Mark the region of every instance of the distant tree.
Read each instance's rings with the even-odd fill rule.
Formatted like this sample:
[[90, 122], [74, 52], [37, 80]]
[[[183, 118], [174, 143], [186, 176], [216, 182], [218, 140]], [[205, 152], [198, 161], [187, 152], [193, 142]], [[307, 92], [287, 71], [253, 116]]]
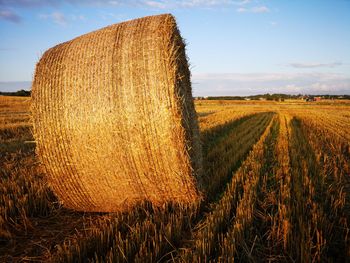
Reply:
[[5, 96], [16, 96], [27, 97], [31, 96], [31, 91], [23, 90], [18, 90], [20, 91], [12, 92], [0, 92], [0, 95]]

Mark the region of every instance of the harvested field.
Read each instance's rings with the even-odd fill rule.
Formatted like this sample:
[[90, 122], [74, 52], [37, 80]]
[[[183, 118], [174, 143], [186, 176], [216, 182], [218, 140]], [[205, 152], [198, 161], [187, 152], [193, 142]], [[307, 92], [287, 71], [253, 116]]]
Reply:
[[0, 128], [1, 161], [0, 238], [0, 262], [7, 262], [218, 262], [229, 262], [234, 260], [240, 262], [346, 262], [350, 256], [349, 222], [350, 218], [350, 126], [350, 104], [333, 102], [311, 103], [291, 101], [267, 103], [263, 102], [197, 101], [195, 105], [199, 117], [200, 135], [203, 147], [204, 186], [208, 194], [202, 201], [188, 205], [168, 204], [159, 207], [144, 203], [127, 212], [108, 213], [88, 213], [76, 212], [62, 207], [48, 186], [42, 170], [34, 153], [35, 148], [28, 124], [29, 103], [26, 99], [0, 97], [0, 115], [4, 121]]

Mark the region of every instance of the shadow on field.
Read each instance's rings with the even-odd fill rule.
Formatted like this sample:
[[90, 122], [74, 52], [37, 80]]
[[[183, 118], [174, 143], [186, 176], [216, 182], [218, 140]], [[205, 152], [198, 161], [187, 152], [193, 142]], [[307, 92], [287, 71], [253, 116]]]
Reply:
[[[307, 131], [302, 122], [299, 118], [293, 118], [291, 121], [292, 128], [290, 154], [292, 187], [291, 189], [292, 201], [292, 222], [295, 227], [293, 234], [293, 240], [295, 244], [292, 251], [294, 253], [293, 258], [316, 261], [324, 260], [328, 262], [347, 262], [348, 244], [348, 231], [343, 231], [347, 228], [341, 225], [347, 216], [342, 211], [342, 187], [341, 183], [337, 189], [333, 188], [338, 184], [336, 178], [332, 176], [332, 172], [326, 173], [326, 163], [320, 163], [321, 159], [317, 157], [313, 148], [310, 144], [307, 134], [315, 131]], [[335, 164], [330, 171], [337, 169]], [[320, 139], [319, 144], [323, 145]], [[328, 161], [332, 158], [328, 157]]]
[[221, 195], [227, 184], [232, 177], [234, 171], [238, 169], [243, 161], [268, 125], [274, 113], [269, 112], [267, 113], [260, 113], [247, 116], [212, 128], [206, 131], [201, 134], [201, 139], [203, 147], [204, 170], [207, 189], [207, 201], [211, 202], [217, 200]]
[[0, 130], [0, 153], [5, 154], [5, 153], [21, 151], [30, 151], [34, 149], [35, 145], [36, 144], [30, 143], [26, 143], [26, 141], [32, 141], [34, 140], [29, 126], [21, 126], [17, 127], [1, 129]]
[[71, 211], [61, 207], [47, 185], [43, 171], [35, 157], [33, 144], [29, 145], [23, 144], [24, 140], [32, 140], [29, 129], [8, 132], [1, 134], [2, 142], [6, 147], [1, 151], [7, 156], [2, 162], [2, 176], [6, 179], [7, 185], [1, 184], [6, 191], [1, 205], [7, 208], [0, 215], [2, 220], [0, 240], [0, 261], [11, 262], [26, 261], [42, 261], [79, 262], [89, 259], [95, 259], [96, 255], [101, 255], [100, 260], [104, 261], [113, 260], [117, 262], [131, 262], [147, 258], [150, 262], [164, 261], [171, 258], [175, 248], [180, 247], [183, 241], [188, 237], [194, 222], [198, 222], [202, 214], [200, 210], [206, 204], [218, 198], [232, 176], [232, 172], [236, 170], [264, 131], [272, 117], [273, 113], [261, 113], [248, 116], [213, 128], [201, 134], [201, 139], [203, 144], [204, 166], [207, 177], [206, 181], [208, 197], [201, 207], [170, 204], [158, 209], [147, 203], [141, 204], [131, 211], [124, 213], [107, 214], [99, 213], [83, 213]]

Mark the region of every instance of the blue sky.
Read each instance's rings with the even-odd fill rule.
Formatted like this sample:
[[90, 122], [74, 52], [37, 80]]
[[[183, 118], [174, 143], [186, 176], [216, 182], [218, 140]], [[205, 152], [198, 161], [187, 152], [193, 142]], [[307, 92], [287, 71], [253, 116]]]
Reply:
[[350, 94], [350, 0], [295, 0], [291, 1], [283, 0], [191, 0], [187, 1], [181, 0], [174, 1], [162, 0], [133, 0], [129, 1], [119, 0], [108, 1], [96, 0], [0, 0], [0, 91], [13, 90], [30, 87], [36, 63], [45, 50], [55, 45], [104, 26], [143, 16], [164, 13], [172, 13], [176, 18], [181, 32], [187, 43], [187, 53], [191, 66], [194, 96], [243, 95], [265, 93]]

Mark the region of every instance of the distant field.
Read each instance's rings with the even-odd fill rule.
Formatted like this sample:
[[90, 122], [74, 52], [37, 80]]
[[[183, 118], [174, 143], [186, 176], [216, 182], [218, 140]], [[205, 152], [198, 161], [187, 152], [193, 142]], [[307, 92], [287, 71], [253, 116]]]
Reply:
[[50, 190], [45, 180], [44, 171], [34, 154], [35, 146], [31, 132], [29, 109], [30, 97], [0, 97], [0, 165], [1, 169], [0, 192], [0, 262], [205, 262], [229, 262], [234, 261], [241, 262], [347, 262], [350, 257], [350, 101], [324, 101], [308, 103], [296, 100], [280, 102], [258, 101], [195, 101], [201, 132], [206, 180], [206, 197], [201, 203], [188, 206], [174, 204], [158, 209], [149, 204], [143, 204], [128, 213], [99, 214], [73, 212], [62, 207]]

